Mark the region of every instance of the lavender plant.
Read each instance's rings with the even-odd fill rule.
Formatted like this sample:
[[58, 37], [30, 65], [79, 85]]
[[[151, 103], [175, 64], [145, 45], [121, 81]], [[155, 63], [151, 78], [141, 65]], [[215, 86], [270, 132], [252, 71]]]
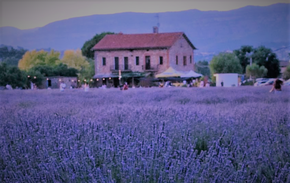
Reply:
[[290, 182], [290, 131], [289, 100], [290, 88], [284, 87], [280, 96], [269, 92], [269, 87], [239, 87], [237, 88], [142, 88], [123, 91], [112, 89], [93, 89], [88, 92], [77, 90], [69, 90], [62, 92], [55, 90], [21, 91], [0, 91], [0, 114], [1, 118], [0, 127], [0, 182], [7, 182]]

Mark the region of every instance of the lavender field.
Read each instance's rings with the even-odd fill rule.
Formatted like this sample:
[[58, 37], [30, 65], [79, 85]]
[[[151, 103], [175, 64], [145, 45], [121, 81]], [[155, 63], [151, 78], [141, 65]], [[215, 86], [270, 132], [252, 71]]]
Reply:
[[1, 118], [0, 127], [0, 182], [98, 182], [103, 183], [112, 182], [133, 183], [151, 182], [290, 182], [290, 87], [283, 87], [283, 91], [280, 95], [269, 93], [270, 87], [253, 87], [219, 88], [139, 88], [122, 91], [115, 89], [91, 89], [88, 93], [81, 90], [67, 90], [63, 92], [52, 90], [0, 91], [0, 114]]

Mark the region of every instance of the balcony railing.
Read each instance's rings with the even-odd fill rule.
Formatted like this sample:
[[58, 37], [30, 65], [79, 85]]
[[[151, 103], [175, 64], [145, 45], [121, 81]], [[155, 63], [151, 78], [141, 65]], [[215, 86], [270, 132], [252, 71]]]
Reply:
[[142, 70], [145, 71], [154, 71], [154, 72], [158, 71], [158, 65], [156, 66], [152, 66], [148, 67], [147, 65], [147, 67], [144, 65], [142, 65]]
[[110, 70], [113, 72], [118, 72], [120, 70], [124, 72], [125, 71], [132, 71], [131, 66], [132, 65], [127, 64], [129, 65], [112, 65], [110, 66]]

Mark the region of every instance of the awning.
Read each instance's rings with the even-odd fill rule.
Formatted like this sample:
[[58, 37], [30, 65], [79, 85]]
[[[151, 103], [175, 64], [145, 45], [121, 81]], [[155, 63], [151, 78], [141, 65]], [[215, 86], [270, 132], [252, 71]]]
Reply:
[[190, 71], [180, 76], [180, 77], [185, 78], [196, 78], [201, 77], [204, 75], [195, 72], [192, 70], [190, 70]]
[[157, 78], [161, 78], [172, 77], [181, 77], [179, 76], [183, 75], [185, 74], [181, 72], [176, 70], [171, 67], [170, 66], [167, 70], [161, 73], [156, 75]]
[[121, 73], [121, 76], [126, 78], [135, 77], [148, 77], [146, 76], [150, 75], [150, 73], [136, 72], [130, 72], [126, 73]]

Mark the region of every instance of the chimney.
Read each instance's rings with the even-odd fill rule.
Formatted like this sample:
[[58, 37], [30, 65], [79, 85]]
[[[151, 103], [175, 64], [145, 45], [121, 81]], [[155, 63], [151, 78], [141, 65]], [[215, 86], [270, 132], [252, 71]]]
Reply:
[[153, 28], [153, 33], [158, 33], [158, 28], [159, 27], [155, 26]]

